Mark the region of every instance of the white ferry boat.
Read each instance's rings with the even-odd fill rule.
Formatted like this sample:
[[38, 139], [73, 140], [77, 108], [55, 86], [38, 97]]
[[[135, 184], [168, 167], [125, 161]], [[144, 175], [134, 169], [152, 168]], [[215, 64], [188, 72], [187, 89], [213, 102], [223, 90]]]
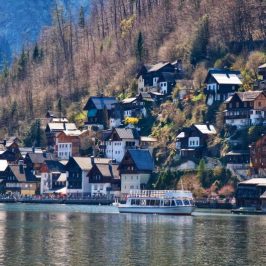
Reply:
[[181, 215], [191, 215], [195, 207], [192, 193], [190, 191], [178, 190], [135, 190], [130, 192], [128, 196], [125, 204], [118, 204], [118, 208], [120, 213], [145, 213], [158, 214]]

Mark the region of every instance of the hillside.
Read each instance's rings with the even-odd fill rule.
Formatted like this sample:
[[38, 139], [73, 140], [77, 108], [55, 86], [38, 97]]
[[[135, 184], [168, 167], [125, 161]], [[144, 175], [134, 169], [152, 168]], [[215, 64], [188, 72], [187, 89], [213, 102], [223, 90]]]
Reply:
[[[91, 1], [91, 15], [88, 19], [83, 13], [76, 16], [67, 10], [54, 9], [54, 17], [52, 25], [43, 30], [37, 45], [33, 44], [31, 48], [24, 49], [20, 55], [16, 57], [11, 68], [3, 71], [0, 84], [1, 102], [0, 116], [1, 126], [1, 135], [12, 134], [24, 135], [30, 123], [36, 118], [42, 117], [47, 110], [56, 108], [58, 100], [62, 97], [64, 111], [70, 116], [74, 113], [81, 111], [86, 95], [103, 93], [107, 95], [129, 95], [135, 88], [134, 77], [140, 63], [154, 63], [161, 60], [182, 60], [187, 79], [193, 78], [201, 85], [202, 73], [198, 67], [203, 64], [204, 68], [212, 66], [217, 62], [221, 65], [229, 67], [236, 63], [242, 68], [248, 56], [248, 52], [254, 49], [265, 49], [265, 40], [266, 32], [264, 12], [265, 2], [256, 0], [244, 1], [225, 1], [221, 7], [220, 1], [196, 0], [192, 1], [160, 0], [152, 1], [108, 0], [106, 1]], [[44, 1], [33, 1], [38, 4]]]

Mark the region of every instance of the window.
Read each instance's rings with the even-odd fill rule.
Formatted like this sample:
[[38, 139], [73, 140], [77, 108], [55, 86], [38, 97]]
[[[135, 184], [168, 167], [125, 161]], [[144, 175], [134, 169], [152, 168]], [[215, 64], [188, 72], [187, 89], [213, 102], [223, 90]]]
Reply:
[[183, 205], [181, 200], [176, 200], [176, 205], [178, 206], [182, 206]]
[[261, 102], [258, 102], [258, 107], [261, 107]]
[[164, 200], [164, 206], [170, 206], [170, 200]]

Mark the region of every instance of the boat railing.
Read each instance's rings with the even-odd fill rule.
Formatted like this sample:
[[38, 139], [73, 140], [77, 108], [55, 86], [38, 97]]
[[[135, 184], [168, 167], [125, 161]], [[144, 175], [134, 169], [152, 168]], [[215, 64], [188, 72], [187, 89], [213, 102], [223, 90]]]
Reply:
[[192, 195], [191, 191], [181, 190], [130, 190], [130, 192], [128, 195], [128, 197], [151, 198], [171, 198], [184, 197], [191, 198], [192, 196]]

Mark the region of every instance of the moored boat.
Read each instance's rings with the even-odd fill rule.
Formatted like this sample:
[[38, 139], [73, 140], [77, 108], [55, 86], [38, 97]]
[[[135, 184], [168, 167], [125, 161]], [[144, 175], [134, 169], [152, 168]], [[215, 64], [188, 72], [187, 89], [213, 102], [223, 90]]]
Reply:
[[143, 213], [158, 214], [181, 215], [191, 215], [195, 207], [192, 193], [190, 191], [178, 190], [135, 190], [131, 191], [127, 197], [127, 200], [125, 204], [119, 204], [118, 207], [120, 213]]

